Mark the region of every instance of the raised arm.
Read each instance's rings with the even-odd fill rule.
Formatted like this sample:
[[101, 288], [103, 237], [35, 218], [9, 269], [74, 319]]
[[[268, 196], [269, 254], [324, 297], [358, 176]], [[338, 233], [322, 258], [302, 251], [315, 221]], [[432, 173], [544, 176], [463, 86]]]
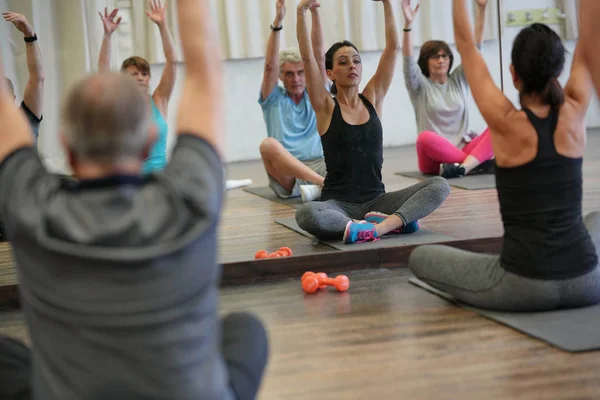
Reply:
[[[19, 111], [14, 105], [14, 100], [12, 95], [9, 91], [5, 79], [0, 80], [0, 121], [2, 121], [2, 129], [0, 129], [0, 165], [5, 158], [19, 148], [33, 145], [33, 137], [30, 126], [27, 121], [23, 113]], [[5, 77], [1, 57], [0, 59], [0, 76]]]
[[119, 25], [122, 17], [116, 18], [119, 9], [114, 9], [109, 15], [106, 7], [103, 16], [101, 12], [99, 13], [104, 29], [104, 34], [98, 61], [98, 72], [106, 72], [110, 71], [111, 57], [112, 48], [111, 45], [111, 39], [112, 35]]
[[400, 49], [400, 43], [391, 0], [375, 0], [382, 2], [384, 7], [385, 23], [385, 31], [386, 45], [381, 56], [376, 73], [366, 86], [363, 93], [371, 102], [381, 116], [381, 113], [383, 101], [391, 85], [395, 70], [398, 53]]
[[163, 117], [167, 118], [168, 108], [168, 104], [172, 94], [175, 85], [177, 65], [176, 64], [176, 56], [172, 36], [168, 27], [166, 13], [166, 2], [159, 0], [149, 0], [150, 11], [146, 13], [150, 20], [158, 26], [160, 32], [165, 58], [165, 65], [158, 85], [153, 95], [154, 100]]
[[488, 0], [476, 0], [477, 7], [475, 23], [475, 41], [476, 45], [481, 46], [483, 43], [483, 39], [485, 26], [485, 22], [487, 9]]
[[273, 91], [277, 85], [280, 71], [279, 64], [279, 57], [280, 41], [282, 22], [286, 14], [286, 9], [284, 0], [276, 0], [276, 15], [272, 25], [270, 34], [268, 39], [267, 44], [263, 77], [263, 81], [261, 87], [261, 100], [266, 100], [267, 98]]
[[317, 115], [317, 128], [320, 133], [324, 133], [327, 129], [328, 123], [324, 123], [330, 116], [333, 110], [334, 103], [329, 93], [323, 84], [321, 73], [313, 52], [306, 13], [309, 11], [310, 7], [317, 4], [316, 0], [302, 0], [297, 8], [297, 36], [301, 55], [304, 65], [307, 88], [311, 103]]
[[590, 71], [586, 63], [581, 43], [578, 43], [575, 50], [571, 67], [571, 71], [569, 79], [564, 89], [566, 98], [572, 100], [582, 118], [586, 114], [591, 98], [593, 89]]
[[495, 84], [484, 60], [476, 45], [471, 25], [466, 7], [465, 0], [453, 0], [453, 19], [456, 45], [462, 59], [462, 65], [474, 99], [482, 115], [490, 127], [494, 127], [498, 123], [502, 122], [506, 114], [515, 109], [512, 104]]
[[311, 39], [313, 48], [313, 52], [315, 59], [317, 63], [322, 76], [323, 82], [328, 83], [329, 79], [326, 72], [325, 61], [325, 55], [326, 51], [325, 48], [323, 31], [321, 18], [318, 5], [314, 5], [309, 9], [311, 10], [312, 22]]
[[420, 5], [419, 3], [414, 9], [411, 4], [411, 0], [402, 0], [402, 9], [404, 17], [403, 40], [403, 74], [404, 72], [405, 85], [411, 95], [411, 96], [417, 93], [420, 89], [422, 80], [424, 77], [414, 57], [414, 52], [412, 40], [412, 25], [418, 12]]
[[596, 0], [580, 0], [579, 16], [580, 24], [580, 37], [578, 43], [578, 47], [582, 57], [585, 61], [594, 84], [598, 95], [600, 96], [600, 53], [597, 49], [597, 46], [600, 41], [600, 26], [598, 22], [600, 19], [600, 1]]
[[43, 116], [43, 106], [44, 84], [45, 77], [41, 52], [37, 40], [37, 36], [34, 30], [26, 18], [22, 14], [7, 12], [2, 14], [6, 21], [12, 22], [19, 31], [23, 33], [25, 39], [29, 41], [26, 42], [26, 55], [29, 78], [23, 96], [23, 101], [29, 110], [39, 119]]
[[186, 64], [186, 71], [181, 98], [179, 103], [176, 123], [177, 134], [191, 134], [202, 138], [214, 146], [221, 155], [223, 154], [225, 125], [224, 112], [224, 96], [223, 89], [224, 85], [222, 57], [216, 29], [211, 14], [208, 0], [177, 0], [178, 18], [178, 23], [184, 59]]
[[403, 57], [412, 57], [414, 52], [413, 48], [411, 30], [412, 32], [412, 25], [415, 19], [419, 9], [420, 5], [419, 3], [413, 10], [411, 3], [411, 0], [402, 0], [402, 9], [404, 17], [403, 40]]

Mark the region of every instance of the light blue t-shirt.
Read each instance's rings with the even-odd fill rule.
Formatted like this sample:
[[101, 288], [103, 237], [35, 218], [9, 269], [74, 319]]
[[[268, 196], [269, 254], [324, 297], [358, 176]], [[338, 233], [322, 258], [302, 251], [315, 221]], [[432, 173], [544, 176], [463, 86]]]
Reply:
[[296, 104], [287, 94], [285, 89], [280, 86], [276, 86], [270, 95], [264, 101], [260, 93], [258, 101], [262, 109], [268, 136], [278, 140], [293, 156], [302, 161], [317, 159], [323, 157], [323, 151], [320, 137], [316, 127], [316, 116], [306, 90], [300, 103]]
[[167, 164], [167, 147], [168, 125], [166, 121], [157, 107], [153, 99], [151, 99], [152, 113], [152, 122], [156, 125], [157, 131], [157, 138], [155, 143], [152, 148], [148, 157], [143, 164], [143, 173], [147, 174], [164, 169]]

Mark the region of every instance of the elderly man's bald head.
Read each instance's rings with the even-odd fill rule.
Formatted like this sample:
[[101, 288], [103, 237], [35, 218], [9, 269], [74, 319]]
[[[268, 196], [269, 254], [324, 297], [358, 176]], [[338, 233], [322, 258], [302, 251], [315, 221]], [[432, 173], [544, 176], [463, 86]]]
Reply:
[[120, 73], [102, 73], [88, 76], [76, 84], [71, 90], [64, 104], [62, 113], [65, 139], [70, 151], [80, 159], [108, 164], [112, 164], [127, 160], [141, 157], [148, 144], [150, 116], [150, 111], [147, 96], [139, 90], [131, 79]]

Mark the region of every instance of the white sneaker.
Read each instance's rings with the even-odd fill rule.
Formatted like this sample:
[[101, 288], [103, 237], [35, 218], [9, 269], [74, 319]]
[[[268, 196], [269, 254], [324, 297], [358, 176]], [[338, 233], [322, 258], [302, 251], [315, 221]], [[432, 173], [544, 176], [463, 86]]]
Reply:
[[299, 188], [302, 200], [304, 203], [316, 200], [317, 199], [321, 196], [321, 188], [317, 185], [300, 185]]
[[249, 186], [253, 183], [251, 179], [243, 179], [241, 180], [226, 180], [225, 187], [226, 190], [229, 190], [237, 188]]

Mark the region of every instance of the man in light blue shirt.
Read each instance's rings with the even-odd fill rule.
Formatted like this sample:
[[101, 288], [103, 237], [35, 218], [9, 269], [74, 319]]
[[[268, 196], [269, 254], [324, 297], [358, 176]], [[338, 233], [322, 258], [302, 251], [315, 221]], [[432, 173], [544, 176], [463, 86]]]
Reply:
[[[304, 66], [298, 50], [289, 49], [279, 52], [280, 33], [282, 29], [282, 21], [286, 12], [283, 0], [276, 0], [277, 12], [268, 41], [265, 62], [264, 76], [258, 101], [262, 109], [268, 136], [260, 145], [260, 151], [269, 179], [269, 185], [277, 196], [287, 198], [302, 196], [303, 201], [311, 201], [320, 196], [320, 188], [323, 184], [326, 170], [321, 141], [316, 126], [316, 116], [311, 104], [305, 87]], [[313, 8], [313, 29], [318, 30], [318, 34], [312, 37], [322, 38], [318, 10]], [[320, 54], [318, 60], [323, 59], [322, 39], [317, 39], [314, 44], [315, 54]], [[279, 78], [283, 83], [283, 87], [278, 85]]]

